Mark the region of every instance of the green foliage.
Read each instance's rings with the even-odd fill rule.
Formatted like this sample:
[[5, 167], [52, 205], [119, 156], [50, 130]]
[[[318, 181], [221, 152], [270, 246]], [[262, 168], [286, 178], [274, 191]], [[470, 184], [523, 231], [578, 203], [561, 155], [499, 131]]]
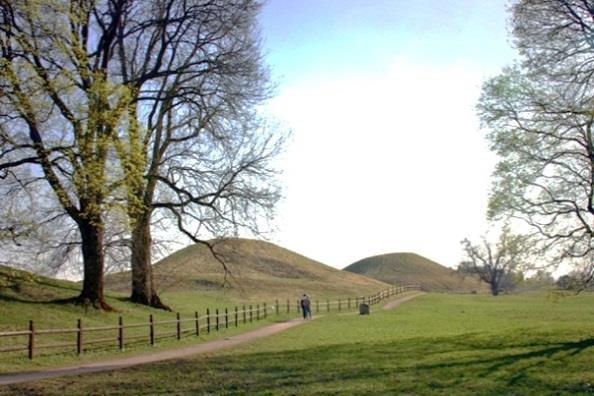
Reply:
[[63, 388], [74, 381], [78, 386], [68, 388], [72, 394], [276, 394], [424, 394], [488, 395], [517, 394], [528, 395], [591, 394], [594, 390], [594, 375], [591, 370], [594, 353], [593, 330], [594, 296], [589, 294], [564, 298], [554, 302], [539, 294], [494, 298], [487, 296], [437, 294], [420, 297], [390, 311], [374, 310], [370, 316], [348, 314], [327, 316], [274, 336], [210, 355], [140, 366], [115, 372], [49, 380], [9, 387], [3, 392], [8, 395], [21, 393], [53, 395], [63, 393]]
[[489, 205], [490, 219], [514, 218], [523, 220], [541, 240], [539, 247], [551, 264], [557, 265], [563, 261], [579, 266], [592, 264], [594, 251], [594, 185], [591, 180], [594, 167], [594, 150], [592, 100], [594, 96], [591, 59], [594, 52], [590, 32], [594, 26], [592, 5], [588, 2], [538, 1], [521, 0], [512, 5], [511, 33], [522, 60], [485, 83], [477, 106], [491, 149], [500, 158], [495, 170]]

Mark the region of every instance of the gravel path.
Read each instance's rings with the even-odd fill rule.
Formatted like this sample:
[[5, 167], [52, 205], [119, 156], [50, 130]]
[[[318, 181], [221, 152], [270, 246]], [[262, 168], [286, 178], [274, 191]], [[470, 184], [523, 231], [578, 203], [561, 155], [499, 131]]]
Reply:
[[[211, 341], [196, 345], [143, 355], [96, 362], [75, 366], [37, 371], [33, 371], [17, 373], [0, 374], [0, 385], [6, 385], [57, 377], [83, 374], [120, 369], [137, 365], [160, 361], [180, 358], [230, 347], [260, 338], [269, 336], [307, 322], [302, 319], [293, 319], [276, 323], [245, 333], [218, 340]], [[424, 292], [400, 297], [389, 302], [382, 308], [386, 309], [392, 309], [404, 302], [424, 294]]]

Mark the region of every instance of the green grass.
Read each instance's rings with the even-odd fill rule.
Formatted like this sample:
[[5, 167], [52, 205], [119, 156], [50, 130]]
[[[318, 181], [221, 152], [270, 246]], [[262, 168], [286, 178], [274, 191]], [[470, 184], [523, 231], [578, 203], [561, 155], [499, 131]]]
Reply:
[[[79, 305], [52, 303], [53, 299], [63, 299], [76, 296], [81, 289], [76, 283], [42, 277], [0, 266], [0, 332], [26, 330], [30, 319], [34, 320], [36, 329], [65, 328], [76, 329], [77, 320], [81, 319], [84, 327], [117, 326], [119, 316], [124, 317], [124, 324], [143, 323], [148, 324], [149, 315], [153, 315], [156, 321], [174, 320], [176, 313], [153, 309], [128, 302], [126, 292], [106, 292], [107, 302], [119, 312], [104, 312], [91, 308], [85, 309]], [[148, 340], [148, 328], [146, 326], [125, 330], [125, 338], [138, 335], [144, 338], [127, 344], [125, 353], [117, 349], [117, 330], [112, 330], [85, 334], [84, 341], [100, 338], [110, 338], [114, 341], [107, 345], [87, 345], [84, 355], [80, 357], [76, 355], [76, 337], [74, 333], [58, 335], [41, 335], [36, 338], [36, 345], [67, 343], [65, 348], [36, 348], [35, 359], [29, 361], [26, 351], [3, 352], [0, 361], [0, 373], [31, 370], [79, 364], [92, 361], [149, 352], [158, 349], [173, 348], [235, 333], [234, 329], [220, 335], [213, 334], [197, 339], [193, 336], [185, 337], [181, 342], [172, 337], [159, 339], [157, 347], [150, 347]], [[246, 288], [241, 289], [217, 287], [205, 290], [172, 289], [161, 294], [163, 300], [181, 314], [182, 319], [192, 318], [197, 310], [202, 317], [209, 308], [212, 315], [217, 308], [222, 314], [227, 307], [231, 315], [235, 306], [263, 305], [265, 301], [270, 308], [275, 302], [274, 290]], [[301, 292], [298, 283], [285, 288], [285, 293], [291, 292], [290, 307], [291, 313], [281, 317], [294, 317], [296, 313], [296, 304]], [[27, 344], [27, 336], [13, 337], [0, 337], [0, 348], [19, 345], [24, 348]], [[157, 325], [156, 334], [175, 333], [175, 324]], [[280, 318], [275, 317], [268, 320], [240, 326], [239, 333]], [[333, 294], [326, 293], [320, 285], [316, 293], [310, 295], [314, 301]], [[286, 299], [279, 300], [282, 314], [286, 312]], [[184, 329], [192, 329], [193, 322], [183, 324]]]
[[[235, 299], [292, 298], [296, 298], [302, 293], [314, 295], [321, 299], [372, 294], [389, 286], [381, 281], [345, 271], [341, 271], [268, 242], [236, 238], [214, 241], [214, 249], [225, 262], [232, 275], [226, 279], [233, 286], [225, 291]], [[174, 253], [155, 264], [153, 271], [156, 283], [163, 293], [176, 292], [211, 292], [218, 289], [225, 280], [221, 265], [204, 245], [191, 245]], [[106, 284], [110, 289], [119, 291], [128, 290], [130, 286], [130, 273], [122, 273], [106, 277]]]
[[560, 298], [552, 298], [544, 294], [500, 296], [429, 294], [408, 302], [391, 311], [382, 311], [374, 307], [371, 316], [360, 316], [352, 314], [330, 315], [266, 339], [259, 340], [234, 349], [197, 357], [141, 366], [115, 372], [48, 380], [4, 388], [4, 394], [56, 395], [65, 393], [74, 394], [326, 394], [431, 394], [506, 395], [593, 394], [594, 387], [594, 295], [590, 294]]
[[421, 285], [424, 290], [442, 292], [456, 292], [487, 291], [486, 284], [480, 282], [477, 278], [469, 276], [463, 277], [455, 271], [414, 253], [392, 253], [365, 258], [347, 266], [344, 270], [373, 278], [391, 284], [404, 283]]

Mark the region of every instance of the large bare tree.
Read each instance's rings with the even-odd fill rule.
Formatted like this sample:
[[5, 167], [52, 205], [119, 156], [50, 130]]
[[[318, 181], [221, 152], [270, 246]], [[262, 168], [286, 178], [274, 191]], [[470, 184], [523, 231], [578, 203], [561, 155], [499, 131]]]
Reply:
[[174, 226], [194, 242], [203, 242], [201, 235], [217, 236], [228, 235], [229, 230], [244, 226], [253, 231], [263, 216], [271, 213], [278, 196], [278, 190], [271, 177], [273, 173], [270, 163], [281, 147], [282, 138], [267, 130], [256, 110], [270, 95], [267, 71], [262, 60], [256, 18], [261, 5], [254, 0], [210, 1], [182, 1], [165, 0], [139, 3], [127, 9], [124, 23], [119, 27], [114, 52], [118, 60], [120, 78], [134, 94], [133, 105], [129, 107], [128, 124], [117, 137], [115, 146], [124, 172], [126, 206], [131, 228], [132, 301], [161, 307], [151, 274], [151, 225], [157, 210], [157, 218], [168, 217]]
[[30, 174], [34, 176], [40, 175], [53, 191], [55, 200], [79, 229], [84, 269], [83, 287], [78, 299], [104, 309], [110, 309], [103, 296], [104, 246], [104, 218], [107, 196], [110, 190], [108, 175], [106, 171], [111, 142], [129, 105], [129, 91], [110, 80], [111, 49], [114, 44], [114, 29], [121, 23], [123, 1], [112, 1], [96, 5], [86, 1], [15, 1], [1, 0], [0, 5], [0, 82], [1, 86], [0, 103], [0, 169], [7, 178], [18, 175], [11, 170], [25, 165], [37, 168]]
[[586, 1], [544, 0], [523, 0], [513, 6], [512, 25], [515, 43], [520, 52], [521, 62], [486, 83], [478, 107], [480, 116], [489, 131], [487, 136], [493, 151], [497, 153], [500, 159], [496, 169], [490, 204], [490, 217], [510, 216], [522, 219], [540, 234], [542, 245], [552, 262], [571, 261], [577, 264], [594, 262], [594, 144], [592, 129], [594, 122], [594, 92], [592, 84], [594, 69], [594, 42], [591, 37], [594, 26], [594, 3]]
[[[262, 62], [256, 25], [259, 2], [250, 0], [170, 0], [138, 1], [134, 0], [70, 1], [62, 0], [13, 2], [1, 0], [2, 96], [0, 169], [5, 180], [29, 190], [41, 181], [51, 186], [54, 202], [78, 226], [84, 264], [83, 290], [79, 298], [109, 309], [101, 296], [105, 254], [106, 219], [116, 217], [120, 207], [126, 215], [129, 228], [128, 246], [131, 251], [132, 301], [164, 307], [156, 292], [151, 270], [151, 223], [168, 220], [194, 241], [201, 241], [199, 231], [207, 228], [211, 237], [244, 227], [256, 231], [259, 215], [270, 214], [279, 192], [270, 177], [274, 174], [270, 162], [280, 149], [283, 140], [265, 129], [257, 108], [270, 94], [266, 70]], [[15, 227], [7, 223], [2, 232], [7, 235], [15, 234]], [[26, 180], [17, 169], [32, 167]]]

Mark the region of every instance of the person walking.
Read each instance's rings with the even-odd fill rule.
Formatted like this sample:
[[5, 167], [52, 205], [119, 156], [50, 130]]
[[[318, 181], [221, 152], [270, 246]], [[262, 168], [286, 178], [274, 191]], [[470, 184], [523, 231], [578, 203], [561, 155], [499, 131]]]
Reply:
[[302, 310], [303, 315], [303, 319], [311, 318], [311, 306], [309, 298], [306, 294], [303, 294], [303, 296], [300, 301], [300, 303]]

